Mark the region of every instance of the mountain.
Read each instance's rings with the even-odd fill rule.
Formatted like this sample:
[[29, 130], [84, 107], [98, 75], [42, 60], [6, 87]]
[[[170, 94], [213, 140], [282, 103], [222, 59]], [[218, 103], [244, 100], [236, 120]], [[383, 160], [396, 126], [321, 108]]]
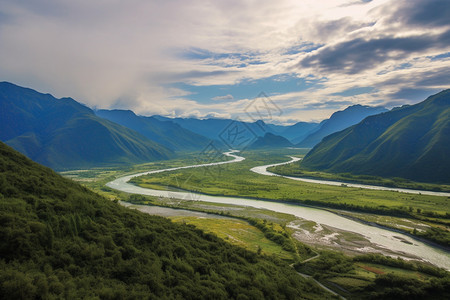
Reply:
[[358, 124], [327, 137], [309, 152], [302, 162], [302, 166], [306, 168], [334, 172], [346, 172], [393, 177], [400, 177], [425, 182], [450, 183], [450, 90], [446, 90], [428, 98], [424, 101], [415, 105], [401, 107], [378, 115], [368, 117]]
[[263, 135], [271, 129], [262, 121], [257, 121], [252, 123], [229, 119], [216, 119], [212, 118], [206, 119], [182, 118], [170, 118], [159, 116], [154, 116], [156, 119], [164, 121], [171, 121], [190, 131], [191, 131], [215, 141], [216, 146], [235, 149], [244, 149], [251, 145], [258, 137]]
[[192, 226], [174, 223], [167, 219], [149, 215], [123, 207], [94, 193], [86, 188], [57, 174], [50, 169], [37, 164], [0, 142], [0, 255], [0, 299], [265, 299], [323, 299], [330, 295], [299, 275], [287, 263], [234, 246], [215, 236], [196, 229]]
[[263, 137], [266, 133], [270, 133], [281, 136], [289, 140], [298, 140], [303, 138], [317, 127], [318, 123], [299, 122], [293, 125], [287, 126], [271, 124], [268, 124], [261, 120], [253, 122], [246, 122], [229, 119], [218, 119], [212, 118], [206, 119], [184, 118], [170, 118], [159, 116], [152, 116], [157, 119], [165, 121], [171, 121], [179, 125], [184, 128], [203, 136], [226, 143], [223, 137], [227, 130], [238, 124], [240, 131], [247, 131], [247, 136], [251, 136], [253, 141], [258, 137]]
[[97, 116], [111, 121], [131, 129], [156, 142], [170, 149], [175, 151], [196, 150], [200, 150], [207, 146], [211, 139], [209, 139], [184, 128], [170, 120], [164, 121], [158, 119], [154, 117], [150, 117], [138, 116], [133, 112], [129, 110], [97, 110], [95, 112]]
[[212, 118], [206, 119], [182, 118], [170, 118], [159, 116], [154, 116], [157, 120], [172, 121], [178, 124], [182, 127], [196, 133], [207, 137], [214, 140], [221, 140], [226, 143], [223, 139], [223, 134], [231, 127], [238, 122], [241, 131], [245, 130], [254, 142], [258, 137], [262, 137], [267, 133], [271, 133], [285, 138], [299, 147], [310, 148], [322, 140], [322, 138], [330, 134], [344, 129], [359, 122], [367, 116], [377, 114], [388, 110], [381, 107], [373, 107], [358, 105], [353, 105], [342, 111], [335, 112], [329, 119], [321, 122], [320, 124], [312, 122], [299, 122], [293, 125], [288, 126], [268, 124], [261, 120], [254, 122], [235, 121], [230, 119], [216, 119]]
[[170, 118], [159, 116], [153, 116], [160, 120], [171, 121], [179, 125], [184, 128], [213, 140], [220, 140], [222, 135], [231, 127], [238, 122], [241, 127], [252, 131], [255, 136], [259, 136], [264, 135], [265, 122], [260, 121], [257, 123], [250, 123], [232, 120], [233, 119], [218, 119], [212, 118], [206, 119], [184, 118]]
[[271, 133], [267, 133], [262, 137], [258, 137], [256, 141], [250, 145], [250, 149], [272, 148], [292, 147], [293, 145], [290, 141], [285, 138], [281, 136], [275, 135]]
[[65, 169], [84, 168], [109, 164], [138, 163], [155, 160], [164, 159], [172, 156], [172, 152], [168, 149], [127, 128], [96, 116], [92, 110], [70, 98], [57, 99], [49, 94], [44, 94], [6, 82], [0, 82], [0, 139], [37, 162], [58, 170]]
[[369, 116], [381, 113], [387, 111], [387, 109], [382, 107], [374, 107], [358, 105], [355, 105], [348, 107], [344, 110], [333, 113], [329, 119], [322, 121], [317, 131], [315, 131], [306, 137], [300, 142], [295, 146], [307, 148], [312, 148], [322, 140], [326, 136], [331, 134], [342, 130], [360, 122], [360, 121]]
[[292, 142], [294, 144], [296, 144], [300, 142], [305, 139], [308, 135], [317, 130], [320, 125], [319, 123], [310, 122], [299, 122], [293, 125], [289, 126], [288, 126], [281, 132], [278, 134], [286, 138]]

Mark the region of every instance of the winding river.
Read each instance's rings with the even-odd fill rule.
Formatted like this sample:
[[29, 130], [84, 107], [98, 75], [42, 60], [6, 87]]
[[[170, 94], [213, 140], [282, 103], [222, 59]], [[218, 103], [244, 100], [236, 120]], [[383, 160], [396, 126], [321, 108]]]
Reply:
[[[183, 169], [233, 163], [243, 161], [245, 158], [235, 154], [238, 150], [234, 150], [223, 154], [233, 158], [232, 160], [221, 162], [195, 165], [143, 172], [118, 178], [108, 183], [107, 186], [114, 189], [129, 193], [174, 198], [178, 199], [203, 201], [216, 203], [231, 204], [266, 209], [283, 213], [294, 215], [301, 218], [340, 229], [353, 232], [360, 234], [381, 247], [397, 252], [416, 256], [437, 266], [450, 270], [450, 254], [441, 249], [435, 248], [413, 239], [408, 236], [395, 232], [359, 223], [324, 210], [292, 204], [243, 198], [214, 196], [189, 192], [167, 191], [143, 188], [129, 183], [132, 178], [140, 176]], [[280, 176], [266, 171], [267, 167], [275, 165], [268, 165], [253, 168], [250, 170], [263, 175]], [[411, 243], [411, 244], [404, 243], [397, 238], [399, 237]], [[298, 160], [297, 158], [292, 158], [288, 163]], [[293, 177], [288, 179], [300, 180], [297, 178]]]

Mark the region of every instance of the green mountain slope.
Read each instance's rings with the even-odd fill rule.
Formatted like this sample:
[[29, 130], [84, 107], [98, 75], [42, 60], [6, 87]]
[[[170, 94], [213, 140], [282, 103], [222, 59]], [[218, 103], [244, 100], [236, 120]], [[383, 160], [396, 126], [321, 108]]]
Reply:
[[317, 144], [325, 137], [331, 134], [342, 130], [353, 125], [357, 124], [365, 118], [369, 116], [388, 111], [383, 107], [374, 107], [358, 105], [348, 106], [345, 110], [334, 112], [331, 117], [321, 122], [317, 129], [304, 138], [301, 142], [299, 142], [296, 146], [300, 147], [311, 148]]
[[96, 116], [90, 109], [69, 98], [57, 99], [48, 94], [42, 94], [30, 89], [17, 86], [3, 81], [0, 85], [0, 139], [34, 160], [45, 165], [59, 170], [64, 169], [83, 168], [108, 164], [136, 163], [167, 158], [171, 156], [172, 152], [164, 147], [127, 128]]
[[206, 234], [188, 225], [175, 224], [164, 218], [151, 216], [126, 208], [107, 200], [76, 183], [58, 175], [50, 169], [37, 164], [0, 142], [0, 299], [226, 299], [230, 298], [241, 299], [324, 299], [324, 292], [299, 275], [285, 263], [231, 245], [210, 234]]
[[201, 150], [207, 146], [211, 140], [205, 137], [190, 131], [171, 121], [163, 121], [153, 117], [138, 116], [133, 112], [129, 110], [95, 110], [96, 115], [131, 129], [156, 142], [174, 151]]
[[450, 90], [445, 90], [416, 105], [402, 107], [379, 115], [368, 117], [358, 124], [340, 132], [330, 135], [308, 153], [302, 163], [303, 167], [311, 169], [324, 170], [332, 172], [349, 172], [357, 174], [366, 174], [390, 177], [401, 177], [424, 182], [450, 183]]

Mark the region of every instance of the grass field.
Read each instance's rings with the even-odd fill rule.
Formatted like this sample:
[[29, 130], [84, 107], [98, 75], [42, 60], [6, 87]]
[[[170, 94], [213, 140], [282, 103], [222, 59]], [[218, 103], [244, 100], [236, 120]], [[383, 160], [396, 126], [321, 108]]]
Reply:
[[[291, 222], [298, 219], [295, 216], [291, 215], [253, 207], [196, 201], [182, 200], [167, 198], [159, 198], [148, 196], [132, 195], [126, 200], [134, 204], [169, 207], [173, 209], [181, 209], [206, 213], [213, 214], [217, 217], [193, 217], [189, 215], [181, 217], [177, 214], [169, 217], [176, 221], [181, 221], [196, 226], [201, 229], [207, 231], [212, 232], [221, 237], [234, 244], [241, 244], [241, 246], [254, 251], [276, 256], [276, 257], [293, 262], [305, 260], [315, 255], [315, 253], [311, 248], [295, 239], [292, 234], [293, 230], [287, 225]], [[246, 233], [250, 233], [252, 237], [246, 238]], [[246, 232], [245, 228], [252, 230]], [[239, 228], [244, 230], [239, 232]]]
[[231, 243], [256, 252], [260, 251], [263, 254], [274, 255], [282, 259], [286, 259], [290, 260], [294, 259], [293, 253], [283, 250], [281, 246], [272, 241], [268, 240], [261, 231], [244, 220], [232, 219], [217, 219], [177, 216], [179, 217], [171, 217], [172, 221], [191, 224], [207, 232], [213, 233], [219, 237]]

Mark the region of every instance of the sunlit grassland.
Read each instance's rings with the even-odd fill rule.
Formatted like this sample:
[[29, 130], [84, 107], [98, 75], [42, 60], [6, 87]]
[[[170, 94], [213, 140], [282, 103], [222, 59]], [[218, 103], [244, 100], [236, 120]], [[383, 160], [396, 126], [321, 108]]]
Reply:
[[282, 259], [294, 259], [293, 254], [282, 249], [282, 247], [274, 242], [267, 239], [261, 231], [244, 220], [232, 219], [225, 219], [190, 217], [179, 216], [175, 217], [169, 217], [174, 221], [193, 225], [202, 230], [209, 233], [212, 233], [229, 242], [255, 252], [259, 251], [263, 254], [274, 255]]
[[[175, 199], [136, 195], [129, 195], [127, 201], [135, 205], [144, 205], [169, 207], [174, 209], [174, 214], [168, 216], [171, 218], [175, 217], [176, 221], [183, 221], [190, 220], [187, 223], [198, 227], [203, 230], [208, 231], [210, 227], [214, 228], [214, 233], [232, 243], [242, 244], [243, 241], [247, 249], [259, 252], [258, 249], [266, 254], [274, 255], [278, 258], [296, 262], [301, 261], [316, 255], [315, 251], [304, 244], [299, 242], [292, 236], [293, 230], [286, 225], [297, 219], [295, 216], [270, 210], [238, 205], [214, 203], [199, 201], [179, 200]], [[236, 222], [238, 227], [252, 228], [252, 232], [259, 232], [250, 239], [245, 237], [246, 231], [239, 232], [233, 231], [236, 235], [244, 234], [241, 239], [237, 238], [234, 239], [230, 238], [228, 226], [215, 226], [217, 218], [230, 224]], [[196, 216], [188, 215], [180, 217], [175, 209], [181, 209], [200, 212], [204, 213], [215, 214], [215, 217], [205, 216]], [[192, 221], [196, 218], [200, 219], [199, 223]], [[202, 219], [212, 219], [207, 222]], [[271, 244], [266, 244], [268, 240]], [[276, 248], [272, 247], [276, 244]]]

